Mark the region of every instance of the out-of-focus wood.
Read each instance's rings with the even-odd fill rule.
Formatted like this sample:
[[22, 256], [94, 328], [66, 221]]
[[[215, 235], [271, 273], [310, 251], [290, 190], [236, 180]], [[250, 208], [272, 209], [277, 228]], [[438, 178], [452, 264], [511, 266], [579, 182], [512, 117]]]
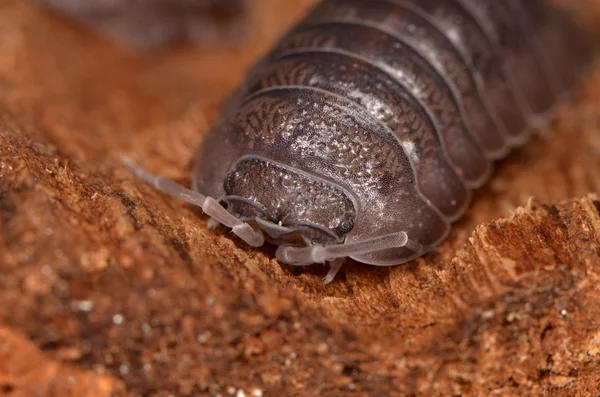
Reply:
[[79, 397], [83, 396], [96, 397], [106, 397], [122, 393], [125, 389], [123, 383], [111, 377], [88, 371], [81, 371], [63, 362], [79, 359], [81, 351], [73, 347], [68, 347], [56, 350], [57, 359], [50, 359], [40, 352], [38, 348], [24, 336], [4, 326], [0, 326], [0, 396], [37, 396], [60, 397]]
[[[255, 0], [249, 16], [251, 33], [243, 44], [134, 53], [20, 0], [4, 0], [0, 5], [0, 317], [0, 358], [6, 357], [6, 335], [25, 333], [34, 346], [18, 338], [9, 362], [0, 359], [0, 391], [29, 396], [27, 386], [43, 392], [45, 378], [30, 384], [16, 382], [7, 374], [34, 373], [50, 367], [76, 372], [75, 378], [99, 376], [87, 395], [98, 396], [112, 384], [115, 396], [122, 384], [130, 395], [164, 396], [227, 395], [243, 390], [245, 395], [310, 396], [372, 395], [464, 396], [501, 395], [597, 396], [600, 385], [600, 200], [594, 194], [600, 188], [600, 74], [597, 68], [584, 81], [571, 102], [559, 108], [550, 140], [535, 139], [500, 163], [491, 182], [477, 193], [473, 206], [438, 252], [403, 266], [382, 269], [350, 262], [330, 286], [321, 282], [328, 269], [319, 266], [298, 270], [276, 263], [273, 248], [251, 249], [225, 231], [209, 232], [200, 211], [159, 193], [132, 176], [119, 162], [119, 153], [127, 153], [149, 170], [187, 183], [196, 147], [217, 115], [219, 102], [237, 85], [248, 67], [312, 1]], [[588, 21], [600, 21], [600, 1], [579, 1]]]

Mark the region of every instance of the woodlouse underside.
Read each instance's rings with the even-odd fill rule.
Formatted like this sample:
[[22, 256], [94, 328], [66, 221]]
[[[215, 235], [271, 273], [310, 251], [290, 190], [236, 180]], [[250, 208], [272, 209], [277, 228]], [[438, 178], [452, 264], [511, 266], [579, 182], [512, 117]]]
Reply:
[[546, 129], [547, 112], [571, 89], [592, 55], [592, 47], [567, 14], [542, 0], [325, 0], [314, 8], [305, 19], [275, 45], [272, 51], [250, 71], [246, 82], [232, 98], [222, 119], [208, 134], [198, 156], [191, 190], [150, 174], [126, 160], [137, 174], [161, 190], [199, 206], [215, 221], [226, 226], [251, 246], [261, 246], [265, 240], [279, 246], [275, 255], [282, 262], [301, 266], [326, 261], [332, 265], [325, 282], [332, 280], [345, 257], [376, 266], [396, 265], [412, 260], [440, 244], [448, 234], [451, 223], [462, 216], [470, 203], [471, 190], [485, 184], [492, 170], [492, 161], [504, 157], [512, 148], [526, 142], [533, 131]]

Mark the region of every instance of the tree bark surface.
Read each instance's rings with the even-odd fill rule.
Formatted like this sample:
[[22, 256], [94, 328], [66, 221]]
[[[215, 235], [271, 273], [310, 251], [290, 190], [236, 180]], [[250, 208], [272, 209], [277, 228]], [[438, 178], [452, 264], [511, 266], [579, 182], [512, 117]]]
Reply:
[[[253, 250], [225, 230], [209, 231], [201, 211], [158, 192], [135, 177], [120, 163], [119, 154], [128, 154], [147, 169], [187, 185], [196, 149], [218, 113], [219, 102], [240, 82], [245, 71], [312, 1], [257, 0], [249, 11], [250, 37], [236, 45], [171, 49], [139, 54], [21, 0], [2, 0], [0, 8], [0, 396], [201, 396], [394, 396], [598, 396], [600, 388], [600, 198], [594, 194], [600, 189], [600, 69], [594, 68], [568, 102], [558, 108], [548, 139], [536, 138], [498, 164], [492, 180], [475, 194], [473, 205], [437, 252], [402, 266], [381, 268], [348, 262], [332, 284], [324, 285], [325, 266], [294, 269], [276, 262], [272, 246]], [[600, 1], [563, 2], [578, 6], [590, 26], [600, 21]]]

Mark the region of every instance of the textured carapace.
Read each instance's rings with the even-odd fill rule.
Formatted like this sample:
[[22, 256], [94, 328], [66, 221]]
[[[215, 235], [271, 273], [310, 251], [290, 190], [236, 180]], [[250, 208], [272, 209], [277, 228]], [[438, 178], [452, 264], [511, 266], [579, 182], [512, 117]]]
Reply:
[[[314, 8], [303, 21], [277, 43], [271, 52], [251, 70], [246, 82], [229, 102], [220, 123], [209, 133], [199, 153], [193, 180], [193, 190], [218, 199], [235, 219], [224, 223], [253, 245], [261, 245], [263, 232], [268, 241], [280, 245], [276, 256], [283, 262], [299, 265], [328, 261], [334, 262], [327, 281], [331, 280], [340, 265], [336, 258], [349, 257], [371, 265], [384, 266], [402, 264], [437, 246], [448, 234], [451, 223], [463, 215], [471, 200], [471, 190], [484, 184], [492, 172], [492, 161], [506, 155], [510, 149], [527, 141], [533, 131], [545, 129], [548, 111], [571, 89], [593, 55], [590, 44], [565, 12], [542, 0], [325, 0]], [[201, 203], [213, 218], [224, 212]]]

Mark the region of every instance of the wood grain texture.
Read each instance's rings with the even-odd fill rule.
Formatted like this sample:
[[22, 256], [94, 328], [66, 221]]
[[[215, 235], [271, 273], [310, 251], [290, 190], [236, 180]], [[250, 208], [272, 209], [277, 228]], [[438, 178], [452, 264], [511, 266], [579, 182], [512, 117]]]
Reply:
[[[19, 0], [5, 0], [0, 5], [0, 303], [0, 321], [7, 333], [25, 334], [47, 359], [88, 375], [95, 373], [114, 388], [113, 395], [182, 396], [223, 395], [243, 389], [246, 394], [303, 396], [382, 395], [450, 396], [454, 395], [595, 396], [600, 386], [598, 374], [600, 363], [600, 201], [594, 193], [600, 189], [600, 69], [595, 68], [570, 103], [558, 109], [551, 140], [536, 139], [501, 162], [488, 186], [476, 192], [474, 204], [437, 253], [395, 268], [378, 268], [350, 263], [329, 287], [322, 284], [325, 266], [297, 270], [276, 263], [273, 248], [251, 250], [225, 231], [209, 232], [200, 211], [158, 193], [135, 178], [120, 164], [118, 153], [128, 153], [150, 170], [187, 183], [197, 146], [218, 112], [218, 104], [242, 79], [244, 71], [309, 5], [310, 1], [257, 0], [251, 12], [252, 34], [245, 46], [167, 50], [144, 55], [130, 52]], [[48, 362], [25, 359], [31, 346], [20, 340], [18, 358], [2, 367], [3, 375], [22, 365], [34, 373]], [[583, 13], [590, 27], [600, 23], [600, 1], [566, 2]], [[2, 375], [0, 390], [20, 386]], [[13, 395], [33, 395], [25, 389], [12, 389]]]

